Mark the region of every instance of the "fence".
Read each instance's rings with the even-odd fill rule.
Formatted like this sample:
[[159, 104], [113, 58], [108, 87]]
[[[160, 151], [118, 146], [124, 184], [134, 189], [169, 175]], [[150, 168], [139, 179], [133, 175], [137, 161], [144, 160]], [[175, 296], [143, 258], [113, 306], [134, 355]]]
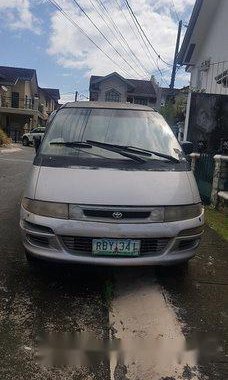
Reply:
[[191, 156], [192, 161], [191, 165], [197, 182], [202, 201], [206, 204], [212, 203], [212, 205], [217, 206], [222, 198], [223, 200], [227, 200], [228, 194], [228, 155], [217, 155], [205, 154], [193, 153]]
[[213, 180], [214, 166], [214, 159], [213, 155], [209, 154], [203, 154], [199, 156], [195, 163], [194, 173], [198, 186], [200, 194], [202, 199], [205, 204], [210, 204], [211, 200], [211, 196]]
[[191, 102], [189, 111], [187, 139], [194, 143], [194, 151], [197, 152], [199, 143], [205, 146], [205, 152], [215, 154], [219, 152], [221, 153], [223, 144], [228, 140], [228, 95], [217, 95], [205, 93], [191, 93]]

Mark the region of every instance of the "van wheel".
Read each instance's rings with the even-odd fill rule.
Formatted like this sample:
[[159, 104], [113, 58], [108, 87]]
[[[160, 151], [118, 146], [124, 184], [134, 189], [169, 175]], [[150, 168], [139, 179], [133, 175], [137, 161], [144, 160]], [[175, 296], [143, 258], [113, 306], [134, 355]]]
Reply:
[[22, 145], [24, 146], [28, 146], [29, 145], [29, 141], [27, 137], [24, 137], [22, 140]]

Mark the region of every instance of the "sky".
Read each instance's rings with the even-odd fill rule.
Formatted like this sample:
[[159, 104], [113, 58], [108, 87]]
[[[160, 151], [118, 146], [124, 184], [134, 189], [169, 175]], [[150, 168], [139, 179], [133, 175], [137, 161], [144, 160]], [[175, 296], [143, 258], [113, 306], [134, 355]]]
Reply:
[[[142, 79], [149, 79], [152, 74], [161, 86], [165, 87], [169, 85], [179, 18], [183, 20], [182, 37], [183, 38], [195, 0], [128, 0], [131, 7], [146, 35], [154, 49], [142, 40], [126, 6], [126, 0], [0, 0], [0, 65], [31, 68], [36, 69], [40, 87], [60, 88], [61, 102], [73, 101], [76, 89], [79, 95], [78, 100], [85, 100], [88, 95], [89, 79], [91, 75], [106, 75], [115, 71], [127, 78]], [[179, 69], [177, 74], [176, 87], [188, 86], [189, 78], [183, 69]]]

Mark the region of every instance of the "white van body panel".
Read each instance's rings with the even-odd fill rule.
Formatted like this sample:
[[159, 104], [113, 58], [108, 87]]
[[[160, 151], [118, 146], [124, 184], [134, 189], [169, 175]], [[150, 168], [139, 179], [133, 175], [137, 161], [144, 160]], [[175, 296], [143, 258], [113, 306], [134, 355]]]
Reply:
[[188, 171], [190, 172], [186, 172], [192, 192], [193, 196], [193, 203], [197, 203], [201, 202], [201, 200], [198, 189], [194, 175], [192, 171]]
[[[41, 167], [38, 182], [37, 179], [37, 172], [34, 170], [32, 182], [37, 182], [36, 190], [34, 194], [29, 193], [26, 196], [40, 200], [71, 203], [97, 205], [151, 206], [162, 205], [182, 205], [195, 203], [193, 192], [189, 183], [190, 179], [185, 171], [131, 171], [102, 168], [98, 169], [78, 168], [63, 168]], [[29, 192], [36, 186], [30, 186]]]
[[36, 188], [37, 182], [39, 175], [40, 170], [40, 166], [37, 166], [33, 165], [31, 171], [30, 170], [29, 181], [27, 182], [27, 186], [25, 192], [25, 194], [24, 195], [31, 199], [34, 199], [35, 195]]
[[[124, 103], [77, 102], [66, 104], [59, 109], [50, 125], [36, 158], [24, 196], [31, 199], [24, 199], [22, 203], [20, 224], [22, 233], [22, 237], [28, 260], [39, 258], [57, 262], [82, 263], [101, 265], [167, 265], [180, 263], [188, 260], [194, 256], [203, 233], [204, 213], [194, 176], [181, 152], [181, 148], [164, 119], [149, 107]], [[127, 165], [123, 165], [124, 169], [120, 168], [120, 157], [116, 157], [116, 161], [107, 161], [114, 156], [105, 152], [102, 161], [93, 161], [92, 157], [97, 150], [90, 152], [89, 159], [84, 161], [75, 159], [75, 154], [57, 148], [58, 160], [54, 160], [56, 150], [47, 144], [64, 145], [83, 143], [91, 139], [89, 148], [95, 149], [96, 143], [111, 143], [112, 148], [124, 144], [123, 147], [140, 146], [150, 151], [158, 152], [153, 160], [165, 159], [165, 161], [143, 166], [143, 156], [139, 159], [142, 152], [128, 157], [134, 160], [138, 157], [137, 162], [127, 161]], [[92, 125], [96, 128], [102, 126], [102, 137], [99, 132], [85, 128]], [[115, 133], [106, 139], [111, 124]], [[119, 249], [120, 244], [129, 246], [124, 254], [123, 248]], [[75, 114], [81, 115], [81, 122], [77, 121]], [[152, 113], [151, 117], [144, 117], [146, 112]], [[156, 218], [156, 212], [159, 217], [159, 208], [163, 216]], [[97, 243], [104, 248], [93, 248]], [[107, 145], [102, 149], [112, 151]], [[135, 133], [128, 129], [135, 127]], [[151, 140], [154, 144], [149, 144], [149, 149], [147, 142]], [[140, 121], [140, 112], [144, 113]], [[116, 124], [119, 128], [116, 136]], [[137, 111], [137, 116], [130, 113]], [[147, 138], [141, 141], [140, 136]], [[78, 166], [83, 163], [89, 166]], [[112, 117], [116, 119], [110, 124]], [[57, 213], [63, 209], [65, 213]], [[92, 111], [99, 108], [99, 112]], [[134, 246], [138, 247], [136, 253]], [[91, 119], [91, 125], [87, 122]], [[111, 246], [111, 252], [107, 245]], [[50, 211], [44, 213], [45, 209]], [[72, 208], [75, 213], [71, 213]]]

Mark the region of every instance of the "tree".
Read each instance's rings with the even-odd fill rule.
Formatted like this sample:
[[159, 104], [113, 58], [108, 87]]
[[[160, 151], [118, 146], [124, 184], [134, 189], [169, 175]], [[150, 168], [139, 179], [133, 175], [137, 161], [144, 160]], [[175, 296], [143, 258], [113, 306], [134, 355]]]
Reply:
[[169, 98], [164, 106], [162, 106], [160, 111], [163, 116], [167, 122], [170, 126], [173, 126], [180, 122], [182, 122], [185, 120], [186, 110], [187, 99], [185, 95], [181, 94], [175, 97]]

